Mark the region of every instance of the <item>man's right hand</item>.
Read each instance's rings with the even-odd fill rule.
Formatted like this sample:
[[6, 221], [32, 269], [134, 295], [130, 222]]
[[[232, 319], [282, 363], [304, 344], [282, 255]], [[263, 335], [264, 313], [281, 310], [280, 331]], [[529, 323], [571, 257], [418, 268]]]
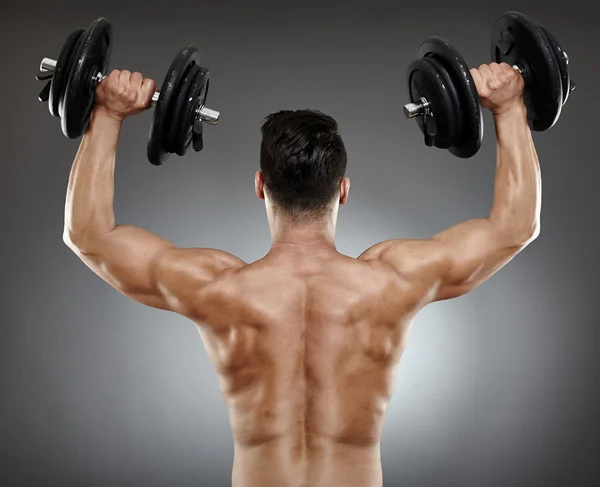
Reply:
[[523, 104], [524, 80], [520, 73], [506, 63], [493, 63], [488, 65], [482, 65], [477, 69], [473, 68], [470, 71], [475, 83], [481, 102], [482, 107], [489, 109], [495, 115], [499, 115], [509, 110], [515, 106]]
[[119, 121], [123, 121], [126, 117], [140, 113], [146, 109], [149, 105], [156, 88], [155, 82], [150, 79], [144, 79], [140, 73], [132, 73], [128, 71], [123, 71], [113, 70], [108, 77], [101, 82], [96, 89], [96, 94], [95, 98], [96, 108], [103, 110], [113, 118]]

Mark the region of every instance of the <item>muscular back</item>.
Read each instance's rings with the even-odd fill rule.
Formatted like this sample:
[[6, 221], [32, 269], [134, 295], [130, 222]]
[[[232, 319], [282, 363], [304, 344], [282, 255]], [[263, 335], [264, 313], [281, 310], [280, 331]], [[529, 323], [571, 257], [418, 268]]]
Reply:
[[235, 487], [275, 485], [282, 486], [380, 485], [379, 441], [384, 414], [394, 386], [395, 369], [402, 351], [408, 327], [418, 301], [414, 291], [387, 266], [349, 258], [330, 251], [320, 256], [304, 259], [266, 258], [253, 264], [225, 272], [201, 291], [189, 306], [219, 377], [222, 391], [227, 404], [235, 443], [234, 482]]
[[375, 245], [356, 260], [341, 255], [330, 245], [318, 250], [297, 246], [296, 251], [272, 250], [264, 259], [249, 265], [227, 253], [211, 249], [181, 249], [136, 227], [119, 227], [103, 237], [98, 247], [75, 248], [85, 263], [123, 294], [150, 306], [175, 311], [195, 321], [217, 371], [229, 413], [234, 439], [233, 487], [382, 487], [379, 441], [385, 411], [392, 392], [396, 366], [404, 348], [411, 321], [418, 310], [430, 302], [462, 295], [486, 280], [516, 255], [531, 239], [531, 235], [521, 230], [515, 232], [489, 219], [473, 219], [455, 226], [427, 240], [392, 240]]

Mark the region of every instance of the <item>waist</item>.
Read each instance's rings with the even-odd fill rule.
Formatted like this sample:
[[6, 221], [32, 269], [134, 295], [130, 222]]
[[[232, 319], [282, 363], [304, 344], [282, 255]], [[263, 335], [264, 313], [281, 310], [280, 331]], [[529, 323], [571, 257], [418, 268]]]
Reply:
[[366, 446], [360, 446], [344, 443], [327, 437], [308, 436], [301, 442], [292, 435], [285, 435], [257, 444], [250, 445], [234, 440], [233, 487], [267, 487], [272, 485], [279, 487], [329, 487], [334, 486], [355, 487], [381, 487], [382, 483], [380, 448], [379, 443]]

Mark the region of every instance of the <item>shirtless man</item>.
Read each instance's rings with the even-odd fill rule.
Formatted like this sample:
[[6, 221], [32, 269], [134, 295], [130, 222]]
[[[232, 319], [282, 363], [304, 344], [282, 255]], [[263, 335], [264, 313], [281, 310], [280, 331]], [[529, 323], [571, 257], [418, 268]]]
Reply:
[[264, 258], [249, 264], [223, 251], [203, 248], [183, 249], [138, 227], [117, 225], [113, 210], [113, 179], [117, 146], [123, 120], [147, 107], [156, 84], [137, 73], [115, 71], [98, 86], [92, 120], [75, 159], [68, 187], [64, 241], [92, 270], [121, 293], [145, 305], [181, 313], [196, 324], [208, 354], [217, 371], [234, 438], [233, 487], [379, 487], [383, 485], [380, 452], [381, 427], [394, 386], [396, 372], [415, 314], [428, 303], [465, 295], [493, 275], [538, 235], [541, 200], [540, 170], [523, 103], [523, 78], [508, 65], [490, 64], [471, 70], [483, 105], [493, 112], [497, 136], [497, 165], [493, 206], [488, 217], [469, 220], [439, 233], [428, 240], [391, 240], [376, 244], [356, 259], [337, 253], [334, 240], [338, 209], [348, 198], [350, 183], [345, 177], [346, 153], [334, 119], [314, 111], [281, 112], [268, 117], [262, 129], [261, 166], [255, 177], [256, 196], [265, 202], [273, 245]]

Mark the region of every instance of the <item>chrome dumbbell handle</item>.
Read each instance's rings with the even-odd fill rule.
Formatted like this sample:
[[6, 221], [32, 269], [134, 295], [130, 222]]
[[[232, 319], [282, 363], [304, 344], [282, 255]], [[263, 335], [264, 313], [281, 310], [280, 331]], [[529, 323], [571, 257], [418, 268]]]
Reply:
[[411, 119], [420, 115], [425, 115], [430, 109], [430, 105], [429, 101], [424, 98], [420, 98], [419, 102], [409, 103], [404, 106], [404, 113], [407, 119]]
[[[208, 108], [202, 105], [198, 109], [195, 116], [195, 120], [203, 122], [212, 125], [217, 125], [220, 116], [220, 112]], [[49, 58], [44, 58], [40, 65], [40, 71], [44, 72], [53, 73], [56, 68], [57, 61]], [[160, 92], [154, 92], [149, 109], [150, 108], [154, 107], [157, 103], [160, 97]], [[98, 73], [95, 78], [96, 86], [106, 78], [102, 73]]]

